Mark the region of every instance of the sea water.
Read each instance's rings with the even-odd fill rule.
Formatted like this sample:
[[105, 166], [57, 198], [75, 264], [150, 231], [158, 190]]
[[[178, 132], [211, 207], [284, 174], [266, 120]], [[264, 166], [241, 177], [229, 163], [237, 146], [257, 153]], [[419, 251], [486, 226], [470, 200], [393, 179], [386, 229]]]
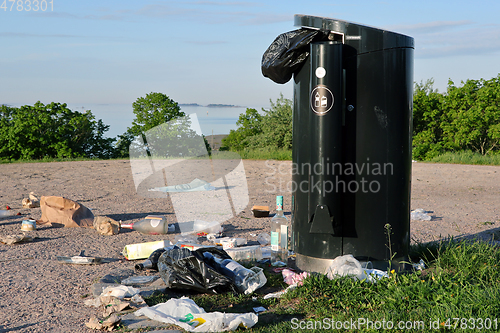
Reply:
[[[247, 107], [218, 107], [196, 106], [181, 106], [181, 111], [187, 115], [192, 114], [196, 114], [202, 133], [206, 136], [214, 134], [229, 134], [230, 130], [238, 127], [236, 123], [241, 113], [245, 113]], [[132, 126], [132, 122], [135, 118], [131, 104], [88, 104], [84, 105], [68, 104], [69, 108], [74, 111], [82, 112], [85, 110], [91, 110], [96, 119], [102, 119], [104, 124], [111, 126], [106, 133], [106, 137], [115, 137], [126, 132], [127, 128]]]

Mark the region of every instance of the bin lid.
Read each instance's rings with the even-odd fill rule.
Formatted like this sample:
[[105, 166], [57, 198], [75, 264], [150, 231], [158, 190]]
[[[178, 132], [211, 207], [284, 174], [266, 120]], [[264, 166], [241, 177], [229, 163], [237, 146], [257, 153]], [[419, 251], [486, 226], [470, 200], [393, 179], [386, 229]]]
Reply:
[[335, 38], [342, 41], [345, 44], [351, 46], [356, 49], [358, 54], [387, 49], [400, 48], [414, 48], [414, 38], [394, 32], [386, 30], [349, 22], [338, 19], [296, 14], [294, 17], [294, 25], [306, 28], [318, 29], [333, 32]]

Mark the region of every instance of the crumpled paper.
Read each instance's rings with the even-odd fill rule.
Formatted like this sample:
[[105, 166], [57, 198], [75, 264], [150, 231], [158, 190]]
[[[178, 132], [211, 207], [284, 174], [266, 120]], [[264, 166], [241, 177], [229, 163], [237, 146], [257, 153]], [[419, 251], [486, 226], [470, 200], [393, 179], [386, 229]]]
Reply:
[[99, 330], [103, 330], [112, 331], [114, 328], [121, 320], [115, 313], [101, 323], [100, 322], [95, 316], [91, 317], [91, 319], [86, 323], [84, 324], [89, 328]]
[[25, 208], [35, 208], [40, 207], [40, 201], [38, 197], [34, 192], [30, 192], [29, 197], [22, 200], [22, 207]]
[[18, 235], [14, 235], [0, 236], [0, 242], [10, 245], [17, 243], [25, 242], [29, 242], [33, 241], [34, 237], [26, 235], [27, 234], [16, 234]]
[[[89, 321], [85, 325], [91, 329], [112, 331], [115, 326], [120, 322], [119, 317], [115, 314], [129, 308], [132, 308], [132, 303], [141, 304], [139, 303], [144, 303], [144, 299], [139, 295], [140, 289], [119, 285], [121, 286], [108, 287], [97, 297], [93, 299], [89, 299], [84, 301], [85, 306], [98, 307], [96, 308], [102, 307], [102, 317], [110, 317], [101, 323], [96, 316], [91, 317]], [[131, 298], [130, 301], [123, 301], [124, 297]]]
[[97, 216], [94, 218], [93, 225], [94, 229], [103, 235], [114, 235], [118, 234], [121, 228], [120, 223], [106, 216]]

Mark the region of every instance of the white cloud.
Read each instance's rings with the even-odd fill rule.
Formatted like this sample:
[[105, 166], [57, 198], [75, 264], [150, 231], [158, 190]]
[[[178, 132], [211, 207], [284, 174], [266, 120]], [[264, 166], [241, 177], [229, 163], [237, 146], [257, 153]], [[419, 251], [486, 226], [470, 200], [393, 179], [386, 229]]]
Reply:
[[471, 54], [478, 55], [489, 54], [500, 51], [500, 25], [496, 24], [480, 24], [467, 20], [459, 21], [439, 21], [427, 22], [409, 25], [398, 25], [384, 27], [390, 30], [399, 32], [409, 35], [415, 39], [415, 54], [416, 58], [434, 58], [467, 55]]
[[437, 21], [406, 25], [393, 25], [385, 27], [389, 30], [395, 31], [399, 31], [403, 33], [410, 34], [433, 33], [452, 29], [469, 25], [474, 24], [474, 22], [467, 20], [463, 20], [459, 21]]

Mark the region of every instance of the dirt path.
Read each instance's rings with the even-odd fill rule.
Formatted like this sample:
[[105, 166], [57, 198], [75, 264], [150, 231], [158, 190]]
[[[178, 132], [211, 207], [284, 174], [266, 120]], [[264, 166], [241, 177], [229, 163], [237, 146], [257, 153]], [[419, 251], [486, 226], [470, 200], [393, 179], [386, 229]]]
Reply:
[[[120, 253], [125, 245], [167, 238], [173, 240], [176, 235], [150, 236], [127, 230], [115, 236], [101, 236], [93, 229], [39, 227], [35, 234], [37, 238], [34, 242], [9, 246], [0, 243], [0, 332], [90, 332], [83, 325], [96, 310], [83, 306], [83, 299], [89, 295], [89, 286], [112, 270], [120, 268], [133, 268], [134, 262], [123, 261]], [[8, 164], [0, 164], [0, 209], [7, 205], [23, 215], [0, 219], [0, 235], [18, 234], [22, 220], [29, 216], [37, 219], [41, 217], [40, 209], [21, 209], [21, 202], [32, 190], [40, 195], [62, 196], [75, 200], [92, 209], [95, 215], [106, 215], [117, 220], [134, 222], [149, 214], [165, 214], [171, 223], [175, 220], [173, 207], [170, 201], [164, 198], [142, 198], [136, 194], [129, 161], [115, 160], [111, 161], [98, 161]], [[422, 241], [436, 240], [441, 236], [477, 235], [490, 240], [493, 234], [500, 239], [500, 167], [486, 166], [449, 165], [414, 163], [412, 182], [412, 209], [421, 208], [433, 212], [433, 221], [411, 221], [411, 240]], [[269, 218], [254, 219], [250, 210], [254, 204], [273, 207], [279, 186], [292, 180], [289, 173], [291, 162], [272, 162], [244, 160], [244, 166], [249, 192], [249, 203], [242, 213], [224, 223], [227, 234], [241, 236], [254, 241], [260, 232], [269, 232]], [[86, 255], [115, 259], [109, 263], [92, 266], [61, 265], [56, 262], [56, 257], [62, 255], [78, 255], [82, 249]], [[290, 212], [290, 193], [282, 193], [285, 197], [285, 211]]]

